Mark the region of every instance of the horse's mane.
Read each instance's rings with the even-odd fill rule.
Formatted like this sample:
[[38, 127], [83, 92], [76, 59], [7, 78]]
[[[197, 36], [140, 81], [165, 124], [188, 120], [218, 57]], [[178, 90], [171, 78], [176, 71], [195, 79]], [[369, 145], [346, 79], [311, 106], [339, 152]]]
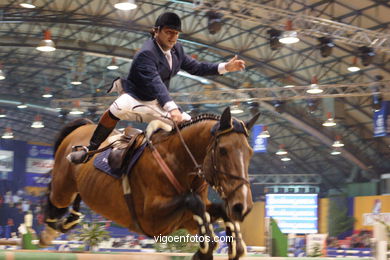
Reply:
[[56, 140], [54, 144], [54, 156], [57, 150], [64, 138], [68, 135], [73, 131], [79, 127], [88, 124], [92, 124], [94, 123], [90, 120], [86, 118], [78, 118], [66, 124], [61, 130], [57, 136]]
[[190, 120], [189, 121], [185, 121], [182, 123], [178, 125], [179, 129], [181, 130], [186, 127], [191, 126], [199, 122], [201, 122], [207, 120], [212, 120], [219, 121], [220, 119], [220, 115], [210, 114], [211, 113], [206, 113], [204, 114], [200, 114], [196, 116]]
[[[220, 116], [218, 115], [207, 113], [204, 114], [200, 114], [192, 118], [191, 120], [183, 122], [178, 125], [179, 130], [192, 126], [200, 122], [202, 122], [208, 120], [220, 121]], [[152, 138], [154, 144], [162, 142], [166, 140], [177, 132], [176, 128], [173, 128], [171, 132], [160, 131], [160, 130], [153, 134]]]

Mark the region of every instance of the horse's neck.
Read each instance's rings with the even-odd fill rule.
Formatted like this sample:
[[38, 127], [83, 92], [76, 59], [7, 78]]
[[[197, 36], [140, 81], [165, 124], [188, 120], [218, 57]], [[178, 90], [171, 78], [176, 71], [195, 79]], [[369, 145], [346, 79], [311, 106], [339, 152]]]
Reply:
[[209, 144], [211, 137], [210, 129], [214, 125], [216, 121], [207, 120], [209, 121], [200, 122], [183, 130], [182, 131], [183, 138], [185, 142], [189, 149], [196, 159], [198, 163], [202, 163], [207, 151], [207, 148]]

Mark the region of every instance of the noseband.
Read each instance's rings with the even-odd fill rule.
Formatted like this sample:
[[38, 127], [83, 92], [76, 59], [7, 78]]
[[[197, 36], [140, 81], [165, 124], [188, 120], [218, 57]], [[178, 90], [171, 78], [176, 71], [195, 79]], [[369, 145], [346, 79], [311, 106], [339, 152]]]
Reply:
[[[237, 176], [225, 171], [221, 170], [220, 164], [218, 160], [217, 153], [217, 149], [219, 142], [221, 136], [228, 134], [232, 132], [242, 133], [248, 136], [247, 129], [242, 121], [238, 122], [234, 120], [229, 129], [222, 130], [217, 130], [219, 123], [214, 126], [211, 131], [213, 138], [208, 148], [208, 152], [211, 152], [211, 156], [212, 168], [213, 172], [211, 174], [211, 180], [208, 181], [212, 188], [217, 191], [222, 200], [229, 200], [234, 194], [238, 190], [244, 185], [250, 185], [249, 181], [241, 176]], [[241, 182], [229, 193], [227, 195], [226, 192], [220, 183], [219, 175], [224, 175]]]

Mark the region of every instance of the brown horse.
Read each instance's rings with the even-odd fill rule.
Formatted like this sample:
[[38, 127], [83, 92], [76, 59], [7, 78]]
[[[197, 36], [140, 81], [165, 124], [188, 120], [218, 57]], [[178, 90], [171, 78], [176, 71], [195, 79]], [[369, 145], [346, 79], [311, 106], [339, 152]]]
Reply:
[[[194, 174], [194, 162], [185, 148], [177, 131], [167, 132], [159, 131], [151, 137], [151, 141], [185, 191], [179, 194], [164, 173], [160, 165], [152, 155], [152, 149], [148, 145], [128, 177], [131, 190], [133, 213], [125, 199], [122, 181], [114, 178], [96, 169], [91, 160], [87, 164], [75, 165], [65, 159], [74, 145], [87, 143], [96, 127], [89, 120], [78, 119], [65, 126], [55, 144], [55, 160], [46, 210], [46, 227], [41, 236], [41, 245], [48, 245], [59, 232], [65, 232], [78, 223], [80, 198], [95, 212], [131, 230], [153, 236], [166, 235], [180, 228], [186, 228], [191, 234], [198, 233], [205, 238], [200, 243], [200, 248], [193, 259], [213, 259], [212, 253], [217, 244], [213, 239], [214, 233], [210, 223], [220, 217], [225, 221], [227, 234], [235, 238], [229, 244], [229, 259], [237, 259], [245, 253], [245, 245], [241, 238], [238, 221], [242, 221], [251, 209], [253, 203], [248, 178], [248, 168], [252, 150], [247, 141], [248, 131], [257, 119], [258, 114], [247, 123], [231, 118], [230, 109], [226, 108], [221, 117], [213, 115], [201, 115], [179, 126], [182, 138], [195, 158], [202, 166], [198, 174]], [[203, 183], [211, 185], [219, 194], [225, 204], [214, 204], [207, 200], [208, 188]], [[67, 218], [63, 217], [73, 202], [73, 208]]]

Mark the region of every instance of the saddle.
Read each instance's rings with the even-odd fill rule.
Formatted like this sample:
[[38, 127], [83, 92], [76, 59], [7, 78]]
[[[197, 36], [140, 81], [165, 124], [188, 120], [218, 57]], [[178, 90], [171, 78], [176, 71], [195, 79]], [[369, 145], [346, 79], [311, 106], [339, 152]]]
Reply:
[[133, 156], [136, 150], [142, 145], [144, 137], [143, 131], [132, 127], [127, 127], [122, 134], [117, 135], [110, 137], [108, 141], [113, 144], [112, 145], [111, 153], [110, 151], [108, 158], [108, 165], [115, 171], [127, 172], [127, 169], [123, 169], [123, 166], [129, 165], [129, 161]]
[[98, 169], [116, 178], [120, 178], [124, 174], [130, 173], [130, 171], [142, 154], [144, 149], [148, 143], [145, 139], [150, 139], [151, 135], [160, 129], [170, 132], [173, 128], [159, 120], [152, 120], [147, 127], [145, 132], [135, 128], [127, 127], [124, 132], [107, 138], [110, 145], [100, 149], [99, 153], [94, 160], [94, 166]]

